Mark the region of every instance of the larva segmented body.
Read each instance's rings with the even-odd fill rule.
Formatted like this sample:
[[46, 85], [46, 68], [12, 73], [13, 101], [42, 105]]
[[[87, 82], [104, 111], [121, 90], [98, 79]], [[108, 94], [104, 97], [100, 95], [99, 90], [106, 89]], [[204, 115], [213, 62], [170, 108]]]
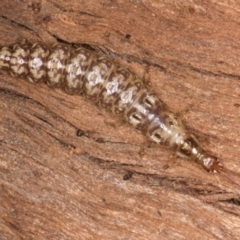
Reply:
[[180, 119], [173, 113], [169, 111], [165, 104], [150, 91], [146, 87], [143, 82], [132, 73], [124, 67], [120, 67], [107, 58], [102, 56], [97, 56], [88, 50], [83, 48], [73, 49], [66, 45], [62, 44], [55, 44], [50, 48], [41, 43], [36, 43], [32, 45], [26, 42], [15, 45], [13, 48], [3, 47], [0, 52], [0, 67], [10, 71], [11, 75], [25, 77], [31, 82], [37, 83], [45, 80], [50, 87], [58, 87], [70, 94], [82, 94], [99, 105], [109, 110], [114, 114], [121, 116], [128, 122], [150, 138], [154, 142], [167, 144], [180, 156], [193, 160], [201, 164], [207, 171], [214, 172], [218, 172], [223, 168], [217, 157], [210, 155], [200, 147], [195, 137], [191, 134], [187, 132]]

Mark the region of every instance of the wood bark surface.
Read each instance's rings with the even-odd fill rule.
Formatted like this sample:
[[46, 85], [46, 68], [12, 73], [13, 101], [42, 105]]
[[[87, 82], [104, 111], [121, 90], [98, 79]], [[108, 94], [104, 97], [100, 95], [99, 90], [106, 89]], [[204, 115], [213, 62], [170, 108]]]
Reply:
[[[57, 89], [51, 89], [45, 84], [31, 84], [24, 79], [14, 78], [4, 71], [0, 71], [0, 239], [146, 239], [240, 239], [240, 126], [240, 38], [239, 19], [240, 5], [237, 1], [194, 1], [134, 0], [130, 1], [112, 0], [68, 0], [44, 0], [37, 2], [10, 0], [1, 0], [0, 9], [0, 45], [6, 46], [26, 39], [32, 43], [40, 41], [49, 44], [61, 42], [74, 46], [83, 44], [98, 54], [104, 54], [114, 61], [127, 67], [139, 76], [149, 80], [149, 87], [174, 111], [181, 115], [185, 124], [190, 131], [197, 136], [204, 148], [219, 156], [227, 171], [218, 175], [205, 172], [199, 165], [176, 157], [172, 151], [160, 145], [152, 145], [146, 148], [146, 138], [126, 123], [119, 124], [119, 119], [80, 96], [71, 96]], [[75, 135], [78, 129], [85, 133], [81, 136]]]

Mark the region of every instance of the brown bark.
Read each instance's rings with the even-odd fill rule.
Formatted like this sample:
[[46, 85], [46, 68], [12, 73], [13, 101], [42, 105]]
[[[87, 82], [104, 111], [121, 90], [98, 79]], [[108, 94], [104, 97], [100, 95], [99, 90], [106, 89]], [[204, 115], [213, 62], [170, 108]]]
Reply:
[[[219, 156], [228, 172], [216, 175], [205, 172], [199, 165], [175, 157], [171, 151], [161, 146], [154, 145], [145, 149], [142, 157], [140, 153], [144, 146], [145, 138], [136, 130], [125, 124], [118, 126], [118, 119], [80, 96], [70, 96], [58, 90], [49, 89], [45, 84], [33, 85], [22, 79], [16, 79], [1, 71], [0, 82], [0, 239], [240, 239], [240, 162], [240, 130], [239, 126], [240, 112], [240, 46], [239, 15], [240, 5], [233, 1], [159, 1], [155, 0], [137, 1], [78, 1], [74, 0], [42, 1], [38, 7], [34, 1], [32, 6], [28, 1], [2, 0], [0, 6], [0, 45], [9, 45], [25, 38], [31, 42], [42, 41], [49, 44], [59, 41], [63, 41], [69, 44], [87, 44], [97, 52], [107, 55], [115, 61], [127, 66], [139, 76], [149, 75], [150, 87], [175, 111], [182, 115], [183, 119], [190, 131], [197, 135], [205, 148]], [[77, 128], [83, 130], [85, 134], [81, 137], [76, 135]]]

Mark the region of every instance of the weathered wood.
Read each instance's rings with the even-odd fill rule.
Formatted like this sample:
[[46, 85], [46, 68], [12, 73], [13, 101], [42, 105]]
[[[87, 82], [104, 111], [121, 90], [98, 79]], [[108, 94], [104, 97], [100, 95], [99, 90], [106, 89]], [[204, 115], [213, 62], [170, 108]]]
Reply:
[[[240, 130], [239, 126], [240, 112], [240, 57], [239, 4], [234, 2], [196, 1], [92, 1], [42, 1], [38, 12], [33, 11], [38, 5], [30, 6], [29, 1], [2, 0], [0, 7], [0, 45], [7, 45], [25, 38], [31, 42], [42, 41], [50, 44], [59, 41], [71, 44], [87, 44], [97, 52], [107, 55], [117, 62], [126, 65], [140, 76], [148, 75], [150, 79], [150, 86], [172, 109], [182, 115], [187, 127], [198, 136], [205, 147], [221, 158], [224, 165], [230, 172], [226, 175], [216, 175], [207, 173], [198, 165], [175, 157], [171, 151], [161, 146], [154, 145], [145, 149], [142, 157], [140, 153], [144, 147], [145, 138], [138, 132], [125, 124], [118, 126], [118, 119], [80, 96], [70, 96], [58, 90], [49, 89], [45, 84], [33, 85], [22, 79], [16, 79], [1, 71], [0, 82], [0, 239], [240, 239], [240, 162]], [[83, 130], [86, 135], [76, 136], [77, 128]], [[132, 177], [126, 181], [122, 179], [129, 172], [133, 173]], [[74, 148], [78, 153], [71, 152]]]

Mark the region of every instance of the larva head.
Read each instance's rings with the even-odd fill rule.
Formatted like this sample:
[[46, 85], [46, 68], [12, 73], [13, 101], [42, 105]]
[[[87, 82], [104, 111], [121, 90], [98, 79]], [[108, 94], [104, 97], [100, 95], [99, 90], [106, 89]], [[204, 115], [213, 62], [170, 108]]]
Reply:
[[218, 158], [204, 151], [199, 145], [197, 140], [194, 136], [190, 135], [191, 136], [186, 136], [185, 140], [181, 142], [180, 146], [178, 150], [177, 155], [190, 159], [191, 159], [202, 165], [204, 169], [208, 171], [208, 172], [212, 172], [216, 173], [221, 171], [223, 168], [222, 164], [220, 163]]
[[204, 168], [205, 169], [210, 172], [216, 173], [220, 172], [223, 168], [223, 167], [218, 158], [214, 156], [206, 154], [205, 155], [201, 160], [202, 160], [202, 165]]

